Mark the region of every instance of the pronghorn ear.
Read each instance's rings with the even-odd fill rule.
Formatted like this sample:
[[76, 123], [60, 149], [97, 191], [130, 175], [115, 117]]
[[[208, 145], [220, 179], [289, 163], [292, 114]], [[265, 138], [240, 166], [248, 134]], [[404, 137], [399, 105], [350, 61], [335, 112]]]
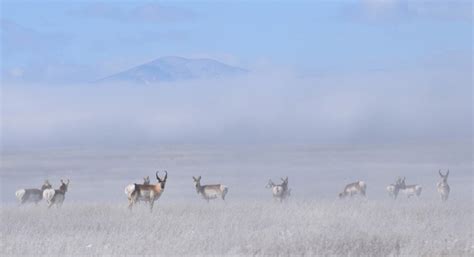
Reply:
[[194, 181], [196, 181], [198, 180], [193, 176], [192, 177]]

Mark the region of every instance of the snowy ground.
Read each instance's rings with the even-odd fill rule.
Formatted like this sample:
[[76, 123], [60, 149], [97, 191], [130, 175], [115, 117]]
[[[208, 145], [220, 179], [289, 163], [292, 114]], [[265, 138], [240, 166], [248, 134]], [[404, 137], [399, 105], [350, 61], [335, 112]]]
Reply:
[[[398, 253], [402, 256], [470, 256], [474, 255], [472, 150], [469, 145], [439, 145], [432, 146], [332, 146], [328, 147], [316, 146], [166, 146], [154, 148], [116, 149], [64, 149], [4, 151], [2, 155], [1, 184], [1, 256], [128, 256], [139, 255], [178, 256], [182, 255], [285, 256], [394, 256]], [[131, 213], [127, 209], [124, 188], [129, 182], [140, 182], [143, 176], [152, 176], [157, 169], [168, 169], [169, 177], [164, 194], [155, 205], [155, 211], [151, 214], [143, 204]], [[14, 193], [17, 188], [38, 187], [47, 178], [58, 188], [60, 178], [70, 178], [71, 182], [63, 208], [47, 210], [44, 203], [19, 207], [15, 203]], [[197, 196], [192, 183], [192, 176], [202, 175], [202, 183], [224, 183], [230, 188], [226, 202], [215, 201], [208, 204]], [[396, 201], [389, 200], [384, 188], [398, 176], [406, 176], [408, 184], [417, 183], [424, 187], [419, 199], [400, 198]], [[270, 178], [277, 182], [282, 176], [288, 176], [293, 198], [284, 205], [272, 202], [270, 191], [264, 187]], [[337, 200], [337, 194], [345, 184], [361, 179], [368, 184], [368, 199]], [[444, 204], [439, 201], [435, 186], [439, 179], [437, 172], [439, 168], [452, 170], [448, 181], [452, 189], [449, 202]]]
[[162, 204], [151, 214], [144, 205], [129, 213], [123, 204], [69, 204], [60, 209], [47, 210], [43, 208], [31, 206], [22, 208], [10, 207], [2, 208], [2, 256], [165, 256], [373, 256], [457, 256], [474, 256], [473, 220], [473, 207], [462, 203], [449, 203], [414, 201], [389, 202], [356, 200], [352, 201], [295, 201], [283, 204], [254, 201], [246, 202], [181, 203]]

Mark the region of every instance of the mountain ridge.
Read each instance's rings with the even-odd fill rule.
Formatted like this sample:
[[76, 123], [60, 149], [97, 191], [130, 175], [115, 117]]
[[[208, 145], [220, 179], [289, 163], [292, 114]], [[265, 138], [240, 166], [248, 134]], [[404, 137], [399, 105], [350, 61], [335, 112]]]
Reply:
[[198, 58], [194, 59], [175, 56], [165, 56], [111, 75], [96, 81], [100, 83], [109, 82], [130, 82], [138, 84], [152, 84], [156, 83], [195, 79], [206, 79], [219, 78], [247, 74], [248, 70], [238, 67], [233, 66], [208, 58]]

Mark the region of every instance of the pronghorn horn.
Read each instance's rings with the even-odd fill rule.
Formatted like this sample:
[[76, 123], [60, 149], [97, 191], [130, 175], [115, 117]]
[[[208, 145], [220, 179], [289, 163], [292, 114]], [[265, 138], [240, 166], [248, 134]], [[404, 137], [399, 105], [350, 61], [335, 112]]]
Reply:
[[159, 182], [161, 182], [161, 179], [159, 177], [159, 171], [156, 171], [156, 177]]
[[442, 178], [443, 176], [442, 172], [441, 174], [441, 169], [439, 170], [439, 174]]
[[165, 176], [163, 180], [164, 181], [168, 180], [167, 179], [168, 174], [166, 170], [164, 170], [165, 174]]
[[69, 184], [70, 180], [68, 178], [67, 181], [67, 186]]

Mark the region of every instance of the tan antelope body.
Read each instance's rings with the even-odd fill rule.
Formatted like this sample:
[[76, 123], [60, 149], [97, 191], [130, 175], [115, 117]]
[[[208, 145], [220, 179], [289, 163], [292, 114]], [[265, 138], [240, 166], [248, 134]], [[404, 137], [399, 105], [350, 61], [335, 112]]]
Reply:
[[[147, 192], [142, 192], [142, 194], [138, 197], [137, 202], [143, 201], [148, 202], [149, 202], [149, 191], [145, 191]], [[125, 193], [127, 196], [128, 197], [132, 194], [135, 188], [135, 184], [129, 184], [125, 189]], [[144, 180], [143, 185], [148, 185], [150, 184], [150, 180], [149, 176], [147, 176], [142, 179]]]
[[387, 192], [388, 192], [390, 197], [394, 199], [396, 199], [399, 193], [399, 192], [402, 188], [402, 180], [399, 176], [396, 181], [395, 184], [391, 184], [386, 187]]
[[401, 191], [409, 198], [413, 196], [415, 196], [419, 197], [421, 194], [422, 190], [422, 186], [418, 185], [419, 184], [410, 185], [406, 185], [406, 181], [405, 183], [406, 178], [404, 177], [401, 183]]
[[37, 204], [39, 202], [43, 199], [43, 192], [47, 189], [53, 188], [47, 179], [42, 186], [41, 189], [21, 189], [16, 191], [15, 193], [17, 200], [18, 200], [20, 205], [22, 204], [29, 203], [29, 202]]
[[352, 197], [357, 194], [365, 197], [366, 195], [366, 183], [363, 181], [358, 181], [349, 184], [345, 186], [344, 191], [339, 194], [339, 198], [344, 198], [348, 196]]
[[165, 175], [162, 180], [159, 176], [159, 171], [156, 172], [156, 177], [159, 183], [155, 184], [133, 184], [133, 189], [128, 196], [129, 204], [129, 209], [131, 210], [134, 204], [138, 202], [142, 198], [149, 203], [150, 213], [153, 209], [154, 202], [159, 199], [164, 191], [168, 175], [165, 169]]
[[290, 195], [291, 189], [288, 189], [288, 177], [284, 178], [286, 179], [281, 178], [282, 182], [281, 184], [276, 184], [271, 180], [270, 179], [266, 187], [267, 188], [271, 188], [273, 197], [273, 199], [278, 201], [281, 202], [282, 202], [287, 199]]
[[437, 183], [437, 190], [440, 195], [442, 201], [447, 201], [449, 196], [450, 191], [450, 187], [447, 182], [447, 181], [449, 174], [449, 169], [445, 175], [444, 176], [441, 172], [441, 170], [439, 170], [439, 174], [442, 179], [441, 181]]
[[228, 190], [227, 186], [221, 184], [207, 185], [201, 185], [200, 180], [201, 180], [201, 176], [200, 175], [197, 179], [193, 176], [194, 183], [196, 188], [196, 192], [199, 194], [208, 202], [213, 199], [220, 197], [224, 200]]
[[56, 205], [57, 207], [61, 207], [65, 199], [65, 195], [68, 189], [69, 182], [69, 178], [65, 183], [62, 179], [61, 181], [61, 185], [59, 189], [48, 189], [43, 192], [43, 197], [46, 201], [48, 205], [49, 209], [52, 205]]

